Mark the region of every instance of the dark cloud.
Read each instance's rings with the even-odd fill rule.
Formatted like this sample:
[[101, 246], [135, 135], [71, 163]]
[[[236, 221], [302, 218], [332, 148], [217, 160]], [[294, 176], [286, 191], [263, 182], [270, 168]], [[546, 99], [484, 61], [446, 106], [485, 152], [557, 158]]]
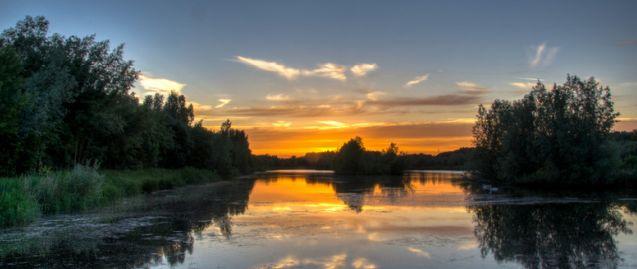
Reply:
[[374, 101], [368, 102], [371, 104], [386, 106], [449, 106], [464, 105], [477, 104], [480, 100], [480, 96], [475, 95], [459, 94], [449, 94], [443, 95], [430, 97], [418, 98], [410, 98], [406, 97]]
[[[289, 100], [284, 102], [278, 102], [278, 105], [269, 107], [263, 106], [236, 108], [225, 107], [221, 110], [215, 111], [194, 111], [199, 116], [210, 116], [214, 113], [217, 113], [229, 116], [254, 117], [296, 117], [300, 118], [309, 117], [348, 116], [363, 114], [368, 115], [391, 114], [404, 114], [419, 111], [419, 108], [447, 106], [451, 106], [456, 107], [466, 105], [475, 105], [479, 103], [481, 99], [481, 94], [474, 94], [456, 93], [427, 97], [407, 97], [381, 98], [373, 100], [367, 99], [337, 99], [331, 98], [306, 100], [300, 99]], [[360, 89], [356, 91], [360, 93], [368, 93], [372, 91]], [[446, 112], [447, 111], [436, 109], [434, 113]]]

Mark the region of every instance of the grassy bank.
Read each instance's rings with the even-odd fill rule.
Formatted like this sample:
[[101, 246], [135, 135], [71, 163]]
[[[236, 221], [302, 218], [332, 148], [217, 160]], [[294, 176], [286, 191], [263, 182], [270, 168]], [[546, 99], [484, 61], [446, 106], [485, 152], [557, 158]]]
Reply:
[[51, 214], [81, 211], [106, 205], [124, 197], [187, 185], [211, 182], [220, 180], [219, 176], [212, 171], [192, 168], [186, 168], [174, 170], [164, 169], [118, 170], [109, 170], [99, 171], [93, 168], [84, 166], [77, 166], [71, 170], [9, 178], [0, 178], [0, 227], [7, 227], [27, 224], [43, 214]]

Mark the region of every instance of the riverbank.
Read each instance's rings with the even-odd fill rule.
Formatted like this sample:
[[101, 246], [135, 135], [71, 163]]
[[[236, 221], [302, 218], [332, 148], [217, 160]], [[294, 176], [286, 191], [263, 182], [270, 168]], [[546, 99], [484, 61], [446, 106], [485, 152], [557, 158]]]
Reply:
[[107, 205], [122, 198], [159, 190], [170, 189], [186, 185], [219, 181], [223, 179], [213, 171], [193, 168], [169, 169], [111, 170], [98, 170], [94, 168], [83, 166], [77, 166], [71, 170], [51, 172], [41, 174], [7, 178], [0, 178], [0, 227], [6, 227], [24, 225], [33, 221], [42, 215], [82, 211]]

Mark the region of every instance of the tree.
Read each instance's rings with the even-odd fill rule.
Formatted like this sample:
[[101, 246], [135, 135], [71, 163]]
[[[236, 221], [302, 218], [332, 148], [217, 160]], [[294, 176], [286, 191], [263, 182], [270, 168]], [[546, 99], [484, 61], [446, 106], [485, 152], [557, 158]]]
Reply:
[[361, 137], [356, 137], [343, 144], [343, 145], [337, 152], [337, 154], [334, 160], [334, 169], [336, 173], [343, 174], [364, 174], [363, 165], [365, 150]]
[[131, 90], [139, 72], [133, 68], [132, 61], [124, 59], [122, 44], [111, 50], [108, 41], [96, 41], [95, 36], [79, 37], [47, 33], [49, 23], [44, 17], [28, 17], [0, 35], [0, 161], [0, 175], [12, 175], [34, 171], [44, 168], [64, 169], [79, 163], [99, 163], [108, 168], [127, 168], [150, 167], [180, 168], [186, 166], [202, 167], [230, 174], [235, 171], [248, 172], [251, 168], [251, 154], [247, 137], [243, 131], [232, 129], [229, 119], [223, 124], [221, 132], [206, 130], [201, 121], [194, 125], [194, 109], [184, 96], [172, 91], [167, 97], [158, 94], [145, 97], [142, 104]]
[[602, 87], [592, 78], [586, 81], [581, 80], [577, 77], [568, 75], [565, 84], [555, 86], [549, 92], [540, 81], [522, 100], [509, 101], [495, 100], [489, 110], [481, 105], [478, 110], [477, 119], [473, 131], [476, 147], [476, 171], [484, 177], [499, 181], [514, 183], [542, 183], [561, 185], [570, 185], [586, 182], [593, 184], [601, 184], [608, 183], [617, 162], [608, 142], [609, 135], [618, 114], [614, 110], [609, 87]]

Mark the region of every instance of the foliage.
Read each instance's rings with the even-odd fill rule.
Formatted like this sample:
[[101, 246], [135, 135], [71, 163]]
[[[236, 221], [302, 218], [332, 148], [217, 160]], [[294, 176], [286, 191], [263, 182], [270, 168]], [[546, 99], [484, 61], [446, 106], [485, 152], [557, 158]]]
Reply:
[[37, 201], [25, 190], [23, 185], [20, 180], [13, 178], [0, 178], [0, 227], [4, 227], [22, 225], [30, 222], [39, 216], [40, 213]]
[[[365, 159], [365, 162], [375, 161], [366, 165], [368, 167], [376, 167], [368, 173], [381, 174], [402, 174], [404, 170], [444, 169], [449, 170], [468, 170], [471, 166], [471, 160], [474, 152], [474, 148], [463, 148], [456, 150], [447, 152], [443, 152], [437, 155], [421, 154], [412, 154], [400, 153], [396, 144], [391, 143], [389, 147], [383, 152], [370, 153], [368, 150], [366, 154], [372, 155]], [[259, 155], [253, 156], [253, 163], [256, 170], [276, 169], [303, 168], [327, 170], [334, 170], [338, 166], [335, 160], [339, 152], [329, 151], [324, 152], [311, 152], [299, 157], [293, 156], [289, 158], [280, 158], [270, 155]]]
[[62, 212], [68, 212], [82, 210], [99, 205], [101, 201], [101, 192], [104, 182], [104, 177], [97, 172], [95, 168], [82, 166], [78, 165], [71, 170], [45, 174], [41, 176], [26, 176], [22, 178], [27, 193], [30, 193], [41, 206], [42, 212], [46, 214]]
[[402, 174], [403, 170], [403, 163], [401, 158], [399, 158], [399, 151], [397, 146], [393, 142], [389, 145], [388, 149], [382, 152], [378, 151], [369, 151], [365, 149], [361, 137], [356, 137], [343, 144], [335, 154], [333, 162], [333, 168], [336, 174], [364, 175], [375, 174]]
[[232, 129], [230, 121], [224, 123], [221, 131], [215, 132], [205, 129], [201, 122], [193, 124], [195, 112], [184, 96], [173, 92], [165, 97], [159, 94], [144, 97], [142, 104], [131, 90], [139, 73], [133, 66], [133, 62], [123, 58], [123, 45], [118, 46], [111, 50], [108, 41], [97, 41], [94, 36], [80, 37], [48, 33], [49, 22], [42, 17], [27, 17], [15, 26], [4, 31], [0, 36], [0, 141], [0, 175], [18, 175], [26, 173], [35, 173], [49, 169], [67, 169], [79, 164], [100, 162], [104, 168], [181, 168], [189, 166], [217, 171], [221, 174], [245, 173], [251, 170], [251, 155], [247, 138], [243, 131]]
[[33, 220], [41, 213], [46, 214], [81, 211], [101, 206], [125, 197], [158, 190], [169, 189], [190, 184], [198, 184], [220, 180], [217, 174], [209, 170], [184, 167], [176, 170], [167, 169], [106, 170], [101, 173], [95, 167], [91, 167], [78, 165], [69, 171], [48, 172], [43, 174], [35, 174], [18, 177], [0, 179], [0, 227], [26, 224]]
[[585, 81], [569, 75], [563, 85], [556, 85], [549, 92], [540, 81], [523, 99], [514, 101], [495, 100], [489, 109], [479, 106], [476, 124], [473, 130], [476, 146], [476, 170], [481, 176], [498, 181], [517, 184], [538, 184], [562, 186], [581, 184], [608, 184], [619, 161], [609, 141], [609, 135], [617, 115], [614, 110], [609, 87], [602, 87], [592, 78]]
[[619, 159], [620, 164], [616, 171], [616, 180], [625, 186], [633, 187], [637, 186], [637, 181], [635, 180], [637, 177], [637, 129], [629, 132], [615, 132], [611, 134], [611, 145], [616, 152]]

